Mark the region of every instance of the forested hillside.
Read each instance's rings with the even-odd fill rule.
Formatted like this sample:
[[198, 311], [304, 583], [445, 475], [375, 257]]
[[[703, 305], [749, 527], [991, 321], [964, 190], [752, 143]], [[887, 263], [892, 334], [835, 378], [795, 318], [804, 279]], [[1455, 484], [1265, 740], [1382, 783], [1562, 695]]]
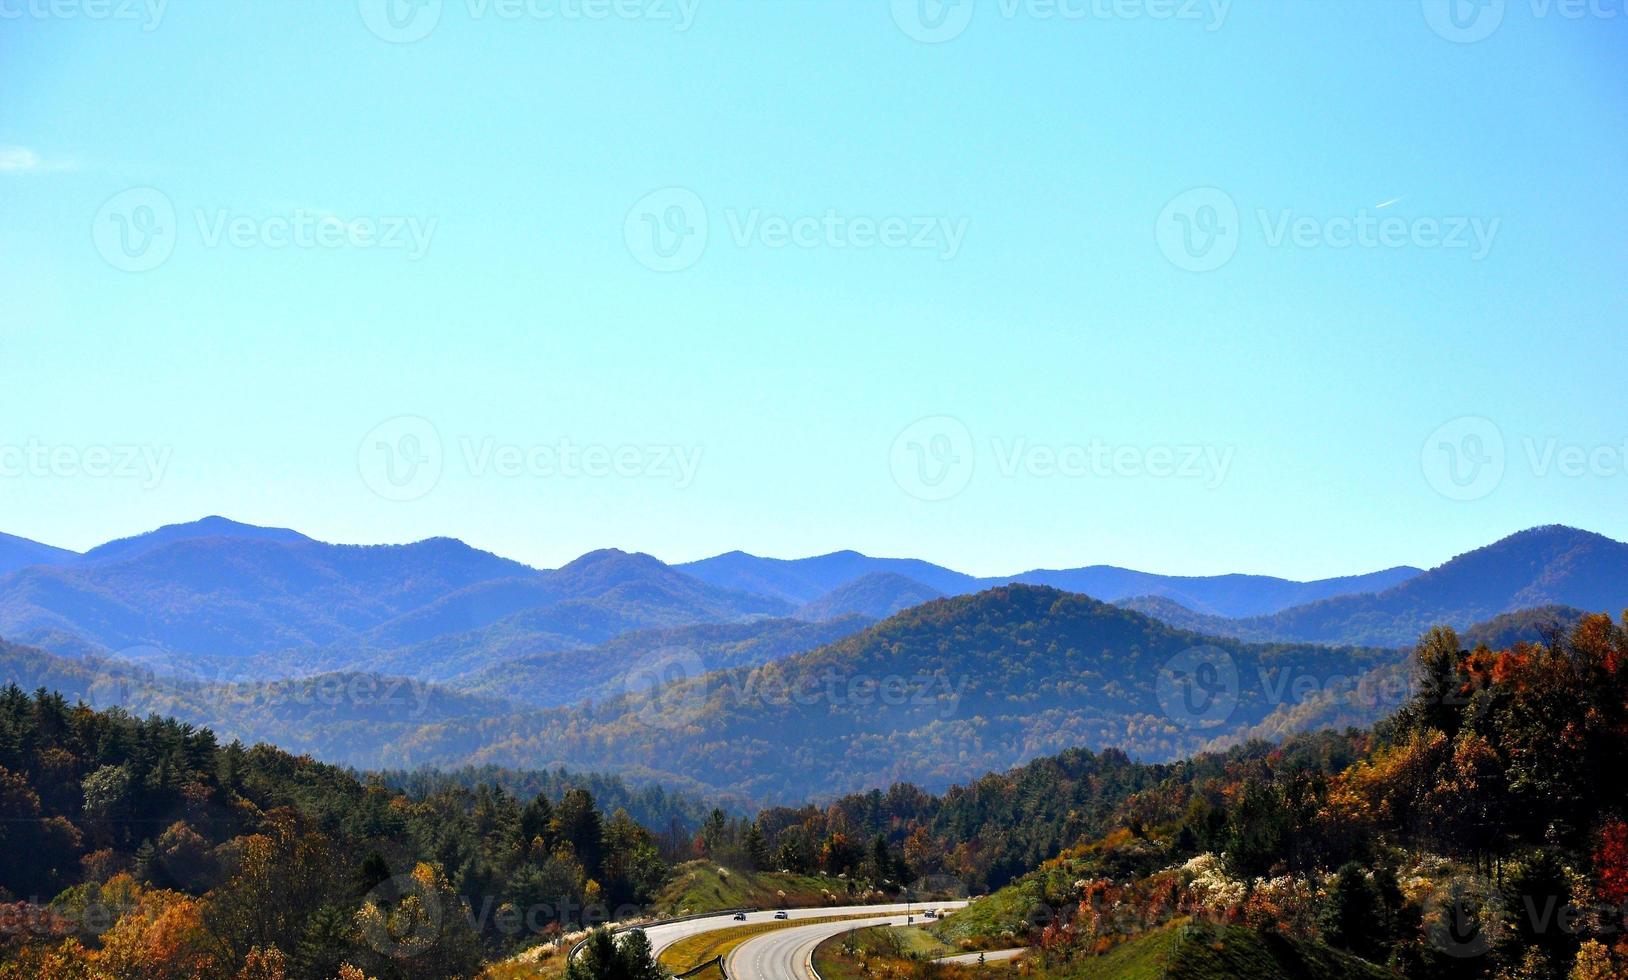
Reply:
[[607, 815], [583, 788], [525, 798], [491, 786], [426, 786], [427, 795], [413, 797], [267, 746], [220, 745], [211, 732], [175, 722], [93, 711], [44, 692], [31, 697], [12, 686], [0, 692], [0, 918], [8, 924], [0, 941], [0, 977], [173, 978], [235, 976], [440, 978], [471, 975], [487, 958], [647, 903], [662, 885], [669, 867], [654, 836], [621, 811]]
[[476, 758], [510, 766], [523, 759], [564, 761], [576, 768], [690, 775], [775, 802], [908, 780], [934, 789], [1076, 746], [1117, 747], [1140, 758], [1171, 759], [1189, 753], [1222, 733], [1255, 724], [1285, 702], [1394, 658], [1393, 652], [1305, 645], [1252, 645], [1175, 631], [1154, 620], [1081, 596], [1033, 586], [1011, 586], [917, 606], [846, 640], [755, 668], [696, 676], [683, 671], [663, 686], [549, 716], [545, 725], [491, 742]]
[[1628, 973], [1628, 951], [1620, 942], [1628, 885], [1628, 787], [1614, 775], [1628, 746], [1628, 627], [1591, 615], [1566, 636], [1505, 649], [1467, 648], [1451, 630], [1434, 630], [1417, 648], [1418, 694], [1372, 735], [1302, 737], [1265, 756], [1237, 757], [1223, 768], [1187, 768], [1126, 800], [1109, 830], [1075, 846], [941, 930], [948, 939], [975, 944], [1037, 943], [1039, 973], [1049, 977], [1137, 978], [1153, 962], [1187, 976], [1175, 963], [1205, 947], [1168, 946], [1181, 923], [1202, 922], [1221, 927], [1209, 944], [1240, 963], [1274, 948], [1334, 949], [1400, 976], [1551, 980], [1620, 977]]

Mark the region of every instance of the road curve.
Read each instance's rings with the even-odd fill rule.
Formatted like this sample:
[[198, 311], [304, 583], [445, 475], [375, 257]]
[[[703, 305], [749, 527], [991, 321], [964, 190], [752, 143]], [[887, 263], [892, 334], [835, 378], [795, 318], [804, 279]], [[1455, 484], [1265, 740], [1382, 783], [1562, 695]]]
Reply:
[[815, 949], [825, 940], [852, 930], [878, 926], [906, 925], [906, 915], [897, 915], [817, 924], [776, 930], [750, 939], [735, 949], [726, 960], [726, 972], [731, 980], [813, 980], [812, 960]]
[[[773, 911], [749, 912], [744, 922], [736, 921], [731, 913], [727, 913], [643, 928], [657, 956], [674, 943], [694, 935], [745, 925], [775, 921]], [[787, 909], [788, 921], [839, 916], [855, 916], [875, 912], [878, 916], [911, 911], [919, 918], [924, 909], [937, 907], [952, 908], [965, 904], [957, 902], [935, 905], [931, 903], [914, 902], [909, 904], [860, 905]]]
[[[1024, 947], [995, 951], [988, 951], [982, 954], [984, 962], [992, 963], [1015, 959], [1031, 951], [1031, 947]], [[980, 961], [980, 954], [976, 952], [938, 958], [935, 962], [949, 964], [978, 965]]]
[[906, 916], [904, 907], [860, 907], [859, 912], [872, 911], [885, 914], [870, 917], [784, 928], [753, 937], [736, 948], [727, 959], [726, 970], [730, 980], [814, 980], [812, 960], [815, 949], [827, 939], [853, 930], [879, 926], [902, 926], [910, 922], [923, 923], [922, 909], [934, 907], [951, 909], [964, 907], [964, 902], [912, 906], [913, 916]]

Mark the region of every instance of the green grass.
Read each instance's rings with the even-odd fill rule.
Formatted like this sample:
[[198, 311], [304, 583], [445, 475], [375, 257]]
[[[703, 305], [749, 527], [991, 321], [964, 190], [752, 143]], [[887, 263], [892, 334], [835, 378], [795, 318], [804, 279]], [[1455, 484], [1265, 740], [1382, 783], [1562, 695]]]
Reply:
[[942, 980], [959, 980], [964, 977], [986, 977], [992, 974], [1011, 976], [1016, 974], [1016, 965], [1006, 962], [992, 963], [980, 968], [969, 966], [932, 964], [931, 960], [956, 953], [926, 930], [918, 927], [887, 928], [873, 927], [829, 938], [817, 947], [814, 956], [815, 969], [824, 980], [873, 980], [876, 975], [933, 977]]
[[826, 905], [859, 904], [869, 900], [849, 891], [849, 881], [824, 876], [721, 870], [711, 862], [693, 861], [677, 867], [672, 879], [657, 898], [656, 906], [660, 916], [676, 916], [750, 907], [765, 909], [818, 907]]
[[1121, 944], [1100, 957], [1084, 960], [1053, 976], [1070, 980], [1232, 980], [1241, 976], [1256, 980], [1394, 980], [1385, 969], [1318, 943], [1259, 932], [1244, 927], [1186, 923], [1177, 923]]
[[1033, 926], [1044, 925], [1039, 912], [1046, 907], [1043, 879], [1029, 877], [973, 902], [963, 909], [953, 912], [927, 929], [954, 952], [1007, 948], [1025, 944]]
[[923, 926], [896, 927], [890, 930], [899, 941], [906, 955], [930, 959], [952, 955], [960, 951], [945, 943]]
[[[816, 973], [825, 980], [858, 980], [868, 975], [863, 962], [879, 959], [899, 960], [904, 958], [904, 943], [893, 936], [894, 929], [873, 927], [832, 937], [824, 941], [816, 948], [813, 958]], [[849, 953], [852, 948], [858, 953]]]

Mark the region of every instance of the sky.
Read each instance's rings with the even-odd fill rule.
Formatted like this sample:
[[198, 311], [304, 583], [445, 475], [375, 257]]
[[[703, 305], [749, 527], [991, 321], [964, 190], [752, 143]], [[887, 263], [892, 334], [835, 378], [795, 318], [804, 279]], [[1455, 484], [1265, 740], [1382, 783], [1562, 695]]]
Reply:
[[1628, 14], [1621, 1], [1049, 0], [277, 0], [0, 0], [0, 530], [73, 548], [212, 513], [359, 544], [447, 535], [546, 568], [605, 546], [681, 561], [735, 549], [787, 558], [844, 549], [928, 559], [978, 574], [1104, 562], [1182, 575], [1242, 571], [1308, 578], [1440, 561], [1533, 524], [1567, 523], [1628, 540], [1628, 387], [1621, 382], [1628, 307]]

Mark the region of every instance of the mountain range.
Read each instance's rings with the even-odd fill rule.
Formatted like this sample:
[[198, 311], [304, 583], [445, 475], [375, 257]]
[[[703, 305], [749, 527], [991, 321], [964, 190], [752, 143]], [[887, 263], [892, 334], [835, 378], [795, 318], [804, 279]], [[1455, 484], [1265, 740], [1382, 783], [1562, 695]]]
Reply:
[[[1363, 724], [1378, 714], [1347, 679], [1405, 681], [1403, 650], [1434, 624], [1473, 628], [1469, 642], [1538, 638], [1589, 611], [1620, 611], [1628, 594], [1628, 544], [1558, 525], [1529, 529], [1421, 572], [1408, 568], [1302, 584], [1263, 576], [1168, 577], [1098, 565], [981, 579], [922, 561], [841, 552], [796, 561], [735, 553], [675, 567], [648, 555], [603, 549], [554, 570], [537, 569], [445, 538], [391, 546], [334, 545], [290, 531], [211, 518], [109, 543], [79, 554], [12, 537], [0, 538], [0, 594], [1, 679], [155, 712], [363, 767], [433, 764], [566, 765], [648, 775], [712, 790], [786, 799], [906, 778], [935, 786], [1073, 745], [1116, 746], [1150, 759], [1321, 724]], [[1237, 673], [1236, 703], [1221, 725], [1194, 729], [1173, 718], [1157, 684], [1170, 659], [1192, 648], [1218, 648]], [[351, 696], [333, 704], [316, 691], [408, 691], [415, 706]], [[1283, 678], [1311, 678], [1313, 691], [1284, 693]], [[812, 700], [762, 694], [819, 690]]]
[[[634, 638], [596, 654], [648, 655], [658, 648], [662, 631], [716, 623], [766, 630], [764, 650], [785, 650], [767, 637], [787, 626], [754, 626], [766, 620], [843, 621], [854, 628], [931, 600], [1013, 584], [1038, 585], [1118, 603], [1186, 630], [1253, 641], [1405, 646], [1436, 622], [1463, 626], [1538, 605], [1610, 610], [1628, 588], [1628, 545], [1588, 532], [1554, 526], [1524, 531], [1424, 572], [1405, 565], [1369, 574], [1302, 582], [1257, 575], [1167, 576], [1101, 565], [980, 578], [917, 559], [874, 558], [849, 550], [803, 559], [761, 558], [737, 551], [680, 566], [617, 550], [594, 551], [556, 570], [540, 570], [443, 537], [405, 545], [358, 546], [323, 543], [293, 530], [258, 527], [213, 517], [103, 544], [80, 554], [15, 537], [0, 537], [0, 586], [0, 636], [65, 654], [143, 658], [184, 655], [216, 665], [216, 675], [260, 680], [337, 670], [377, 671], [448, 683], [487, 674], [502, 663], [530, 659], [529, 670], [568, 651], [589, 651], [626, 635]], [[593, 684], [561, 687], [574, 694]]]
[[[816, 632], [824, 625], [781, 620], [781, 656], [767, 660], [761, 642], [733, 660], [717, 651], [741, 651], [724, 633], [673, 658], [615, 672], [587, 655], [543, 664], [528, 677], [525, 664], [486, 677], [470, 691], [372, 672], [339, 671], [295, 679], [235, 683], [188, 672], [184, 661], [167, 664], [174, 673], [95, 656], [70, 658], [23, 646], [0, 644], [0, 674], [25, 688], [47, 687], [101, 707], [172, 716], [246, 742], [262, 741], [364, 769], [475, 764], [537, 769], [559, 766], [625, 774], [708, 792], [787, 802], [906, 780], [932, 789], [1075, 745], [1115, 746], [1146, 759], [1176, 758], [1214, 737], [1263, 720], [1281, 704], [1289, 678], [1325, 678], [1390, 662], [1392, 651], [1205, 640], [1128, 610], [1046, 587], [1014, 585], [919, 605], [851, 635], [795, 652], [818, 638], [790, 633], [793, 626]], [[1171, 679], [1205, 664], [1225, 665], [1232, 680], [1214, 693], [1221, 711], [1199, 717], [1168, 686]], [[528, 687], [578, 678], [602, 685], [595, 701], [545, 709], [516, 700]]]
[[1458, 557], [1380, 592], [1338, 596], [1286, 609], [1270, 615], [1234, 619], [1203, 614], [1165, 598], [1143, 597], [1127, 601], [1124, 605], [1187, 629], [1241, 639], [1407, 646], [1431, 626], [1441, 624], [1462, 627], [1533, 607], [1558, 606], [1618, 614], [1628, 605], [1628, 545], [1595, 533], [1555, 525], [1528, 529]]
[[1381, 591], [1421, 573], [1416, 567], [1400, 566], [1373, 573], [1305, 582], [1260, 575], [1166, 576], [1105, 565], [1066, 569], [1037, 569], [1010, 576], [976, 577], [916, 559], [872, 558], [850, 550], [799, 560], [761, 558], [738, 551], [675, 567], [716, 586], [776, 596], [796, 603], [809, 603], [869, 575], [887, 575], [892, 583], [911, 581], [943, 595], [967, 594], [1006, 584], [1040, 585], [1085, 594], [1108, 602], [1138, 596], [1161, 596], [1197, 612], [1227, 617], [1259, 615], [1339, 595]]

